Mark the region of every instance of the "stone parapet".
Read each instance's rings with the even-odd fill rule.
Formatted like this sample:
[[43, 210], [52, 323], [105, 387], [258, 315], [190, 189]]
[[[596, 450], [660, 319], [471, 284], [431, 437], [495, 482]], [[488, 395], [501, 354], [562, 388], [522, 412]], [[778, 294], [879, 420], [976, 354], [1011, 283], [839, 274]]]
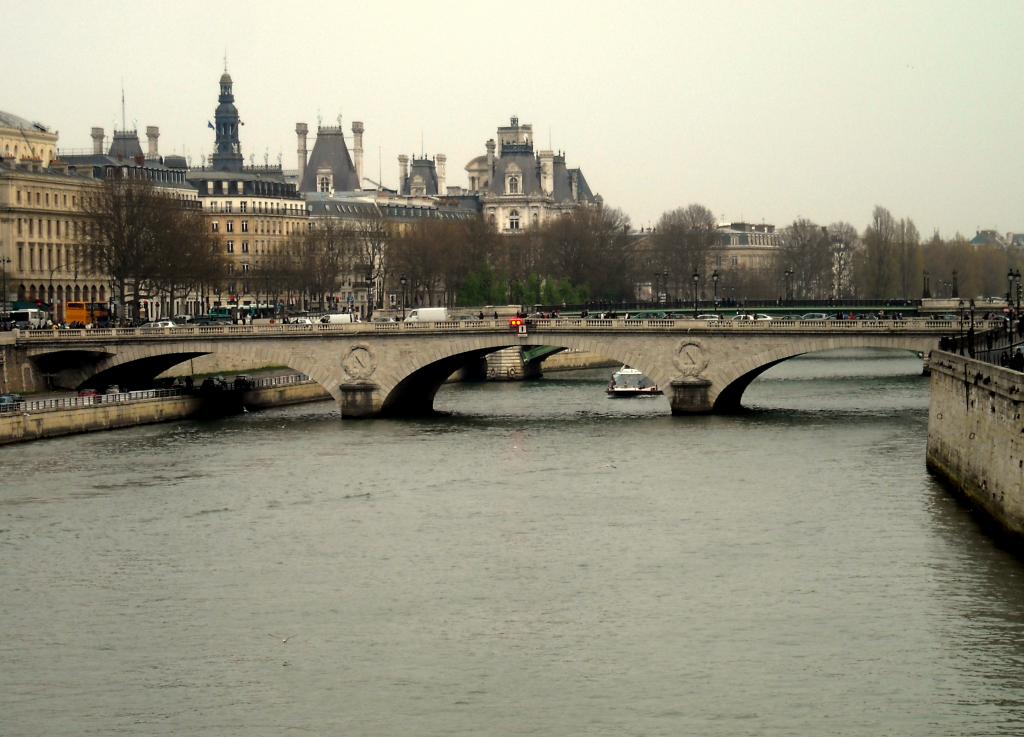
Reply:
[[930, 359], [931, 393], [928, 429], [927, 464], [930, 471], [1019, 540], [1024, 540], [1024, 426], [1021, 406], [1024, 401], [1024, 374], [967, 357], [936, 350]]

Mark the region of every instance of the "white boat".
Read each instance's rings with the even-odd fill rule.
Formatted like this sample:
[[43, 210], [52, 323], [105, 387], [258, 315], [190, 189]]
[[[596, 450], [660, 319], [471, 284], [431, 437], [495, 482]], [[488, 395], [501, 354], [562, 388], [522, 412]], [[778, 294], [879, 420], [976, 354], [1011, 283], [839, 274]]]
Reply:
[[641, 372], [624, 364], [620, 369], [613, 374], [606, 391], [609, 397], [625, 397], [661, 395], [662, 391]]

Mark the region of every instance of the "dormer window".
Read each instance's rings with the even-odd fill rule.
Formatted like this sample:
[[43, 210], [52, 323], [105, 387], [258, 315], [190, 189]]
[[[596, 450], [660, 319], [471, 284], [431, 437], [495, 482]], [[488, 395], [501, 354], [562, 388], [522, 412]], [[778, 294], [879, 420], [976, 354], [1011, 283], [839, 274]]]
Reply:
[[422, 175], [417, 175], [412, 178], [410, 186], [410, 194], [413, 196], [426, 196], [426, 185]]
[[522, 193], [522, 171], [515, 163], [511, 163], [507, 168], [505, 174], [505, 194], [516, 195]]
[[322, 169], [317, 172], [317, 188], [320, 193], [333, 193], [333, 173], [328, 169]]

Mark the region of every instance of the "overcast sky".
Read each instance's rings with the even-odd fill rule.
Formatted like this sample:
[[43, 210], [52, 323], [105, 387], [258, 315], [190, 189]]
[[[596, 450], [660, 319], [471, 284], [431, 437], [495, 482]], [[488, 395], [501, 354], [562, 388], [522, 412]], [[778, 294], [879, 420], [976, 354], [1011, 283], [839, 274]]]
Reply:
[[2, 109], [58, 129], [62, 148], [89, 148], [91, 126], [120, 127], [122, 79], [129, 126], [159, 125], [161, 153], [188, 153], [195, 162], [213, 149], [212, 119], [226, 50], [240, 117], [243, 155], [296, 167], [295, 123], [335, 125], [339, 113], [348, 132], [354, 119], [365, 122], [366, 175], [383, 183], [396, 187], [398, 153], [448, 154], [448, 184], [466, 186], [465, 162], [485, 151], [484, 143], [512, 115], [534, 126], [537, 148], [561, 149], [608, 204], [623, 209], [636, 226], [652, 224], [666, 210], [696, 201], [725, 219], [786, 224], [801, 216], [824, 224], [843, 219], [863, 230], [876, 203], [915, 221], [922, 234], [973, 234], [977, 228], [1024, 232], [1024, 1], [809, 2], [776, 0], [691, 2], [519, 1], [515, 3], [377, 2], [126, 2], [9, 4], [4, 16]]

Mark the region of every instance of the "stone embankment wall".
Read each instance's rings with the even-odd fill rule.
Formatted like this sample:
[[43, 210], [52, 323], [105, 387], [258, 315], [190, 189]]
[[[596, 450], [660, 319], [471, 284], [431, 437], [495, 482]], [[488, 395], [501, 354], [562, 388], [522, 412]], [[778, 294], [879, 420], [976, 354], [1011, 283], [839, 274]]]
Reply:
[[[0, 415], [0, 444], [11, 443], [65, 435], [115, 429], [182, 419], [196, 414], [203, 409], [203, 399], [197, 396], [185, 395], [127, 402], [107, 404], [100, 403], [90, 406], [30, 413], [7, 413]], [[295, 404], [330, 399], [329, 393], [315, 383], [301, 383], [254, 390], [243, 394], [242, 403], [245, 407], [258, 408]]]
[[931, 394], [928, 429], [927, 464], [930, 471], [970, 502], [983, 510], [1014, 536], [1024, 540], [1024, 424], [1021, 419], [1024, 400], [1024, 374], [951, 353], [934, 351], [931, 356]]

